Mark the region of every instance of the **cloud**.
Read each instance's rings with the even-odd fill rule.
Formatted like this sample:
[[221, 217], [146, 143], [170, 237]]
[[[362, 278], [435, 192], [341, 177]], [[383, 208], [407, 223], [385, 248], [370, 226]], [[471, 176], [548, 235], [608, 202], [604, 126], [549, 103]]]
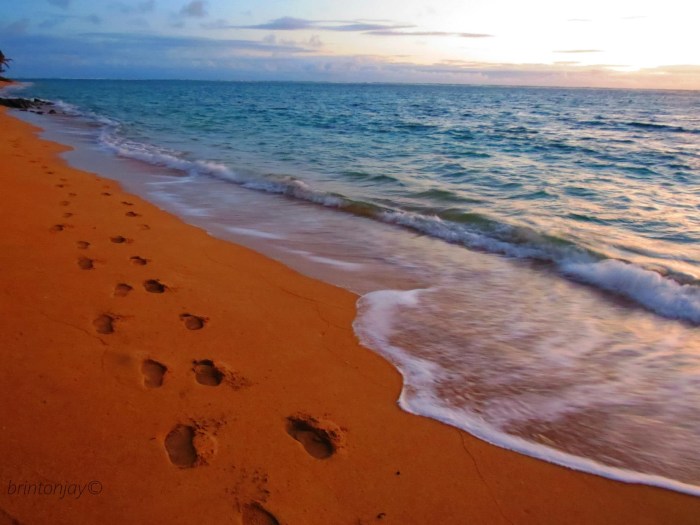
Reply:
[[290, 17], [282, 17], [266, 23], [246, 26], [230, 25], [221, 19], [213, 23], [202, 26], [208, 29], [247, 29], [285, 31], [314, 30], [345, 32], [355, 32], [378, 36], [455, 36], [465, 38], [483, 38], [492, 37], [493, 35], [478, 33], [463, 33], [415, 30], [415, 25], [398, 24], [387, 20], [352, 20], [348, 21], [330, 20], [313, 20]]
[[437, 37], [448, 36], [466, 38], [492, 38], [494, 35], [478, 33], [456, 33], [450, 32], [428, 31], [406, 31], [384, 30], [379, 30], [377, 31], [371, 31], [367, 34], [379, 36], [418, 36]]
[[102, 19], [97, 15], [95, 14], [91, 14], [93, 15], [88, 15], [85, 19], [93, 24], [98, 25], [102, 23]]
[[211, 22], [201, 23], [201, 27], [205, 29], [215, 30], [224, 29], [229, 29], [234, 27], [226, 21], [222, 19], [218, 19]]
[[0, 32], [4, 37], [7, 36], [21, 35], [27, 32], [30, 25], [30, 21], [28, 18], [24, 18], [11, 23], [4, 26], [0, 26]]
[[145, 14], [151, 12], [155, 10], [155, 0], [145, 0], [147, 1], [142, 1], [135, 4], [129, 4], [122, 2], [117, 2], [110, 5], [110, 7], [119, 11], [124, 14]]
[[308, 39], [304, 41], [298, 41], [286, 39], [278, 39], [277, 35], [273, 33], [270, 33], [261, 40], [268, 44], [279, 44], [304, 48], [313, 48], [318, 49], [324, 46], [324, 45], [319, 35], [313, 35]]
[[71, 2], [71, 0], [47, 0], [49, 4], [50, 4], [66, 9], [68, 8]]
[[603, 52], [602, 50], [592, 49], [576, 49], [572, 50], [555, 50], [554, 53], [565, 54], [579, 54], [594, 53], [598, 53]]
[[253, 80], [321, 81], [334, 82], [395, 82], [592, 87], [648, 87], [678, 89], [700, 89], [700, 65], [675, 65], [637, 71], [619, 71], [609, 65], [553, 64], [517, 64], [451, 60], [426, 65], [412, 63], [408, 57], [340, 56], [321, 53], [311, 47], [312, 41], [298, 43], [269, 38], [263, 41], [164, 36], [154, 34], [90, 33], [67, 36], [37, 35], [25, 33], [5, 34], [2, 25], [3, 47], [14, 58], [13, 71], [17, 78], [80, 78]]
[[412, 25], [391, 25], [371, 23], [353, 22], [351, 23], [332, 26], [321, 26], [322, 29], [345, 32], [366, 32], [387, 30], [394, 29], [402, 29], [416, 27]]
[[313, 35], [308, 39], [308, 44], [310, 47], [319, 48], [323, 47], [323, 43], [319, 35]]
[[316, 27], [317, 22], [309, 20], [290, 17], [282, 17], [263, 24], [244, 26], [227, 26], [233, 28], [257, 29], [272, 30], [299, 30], [312, 28]]
[[206, 2], [202, 0], [193, 0], [181, 8], [180, 13], [181, 15], [189, 17], [199, 17], [199, 18], [207, 16], [206, 7]]
[[592, 22], [592, 20], [591, 19], [575, 18], [570, 18], [572, 19], [568, 19], [567, 22], [572, 22], [583, 23]]
[[311, 29], [344, 32], [358, 32], [365, 33], [375, 31], [386, 31], [411, 28], [416, 27], [412, 25], [403, 25], [393, 24], [387, 21], [357, 20], [313, 20], [290, 17], [282, 17], [262, 24], [239, 26], [230, 25], [225, 28], [266, 30], [290, 31], [307, 30]]

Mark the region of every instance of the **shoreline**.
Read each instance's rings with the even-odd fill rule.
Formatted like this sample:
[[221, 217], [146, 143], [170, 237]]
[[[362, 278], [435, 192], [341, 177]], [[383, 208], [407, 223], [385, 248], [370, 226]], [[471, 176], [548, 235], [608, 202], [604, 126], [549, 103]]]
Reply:
[[[652, 487], [626, 484], [570, 470], [489, 445], [455, 428], [401, 411], [395, 403], [401, 389], [401, 376], [386, 360], [359, 345], [352, 330], [357, 295], [301, 275], [248, 249], [217, 239], [119, 188], [116, 182], [70, 168], [56, 155], [67, 148], [37, 138], [37, 129], [1, 111], [4, 133], [0, 154], [5, 191], [13, 197], [1, 208], [6, 229], [1, 236], [3, 269], [0, 325], [5, 335], [3, 382], [4, 458], [0, 511], [22, 523], [113, 522], [188, 522], [277, 523], [421, 523], [429, 520], [456, 523], [694, 523], [700, 512], [699, 498]], [[71, 504], [44, 496], [9, 494], [8, 482], [101, 482], [100, 495], [79, 497]], [[164, 286], [161, 293], [147, 290], [150, 280]]]

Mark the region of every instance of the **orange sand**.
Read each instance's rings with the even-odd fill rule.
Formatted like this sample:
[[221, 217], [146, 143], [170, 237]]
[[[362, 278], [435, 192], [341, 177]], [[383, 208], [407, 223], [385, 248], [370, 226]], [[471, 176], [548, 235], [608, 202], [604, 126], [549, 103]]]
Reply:
[[[700, 499], [654, 488], [624, 484], [576, 472], [493, 447], [449, 426], [401, 412], [396, 403], [402, 383], [399, 374], [383, 359], [359, 345], [351, 329], [357, 296], [306, 277], [249, 250], [218, 240], [120, 189], [119, 184], [70, 168], [56, 155], [66, 148], [37, 138], [37, 130], [2, 111], [0, 115], [0, 226], [0, 376], [2, 437], [0, 441], [0, 524], [225, 524], [526, 524], [700, 524]], [[87, 488], [80, 497], [30, 494], [41, 483], [71, 483]]]

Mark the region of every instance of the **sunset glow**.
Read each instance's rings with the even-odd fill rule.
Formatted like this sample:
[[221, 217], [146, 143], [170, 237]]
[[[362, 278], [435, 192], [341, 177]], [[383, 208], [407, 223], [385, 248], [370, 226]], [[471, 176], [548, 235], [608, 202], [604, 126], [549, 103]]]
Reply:
[[124, 0], [97, 4], [83, 0], [26, 0], [18, 5], [0, 4], [0, 49], [15, 59], [12, 72], [16, 76], [138, 78], [187, 78], [233, 80], [300, 80], [378, 82], [389, 81], [700, 89], [700, 57], [696, 25], [700, 12], [700, 4], [686, 0], [672, 0], [662, 3], [647, 1], [601, 1], [558, 2], [553, 0], [516, 1], [392, 0], [342, 3], [307, 0], [288, 2], [265, 0], [246, 5], [220, 0]]

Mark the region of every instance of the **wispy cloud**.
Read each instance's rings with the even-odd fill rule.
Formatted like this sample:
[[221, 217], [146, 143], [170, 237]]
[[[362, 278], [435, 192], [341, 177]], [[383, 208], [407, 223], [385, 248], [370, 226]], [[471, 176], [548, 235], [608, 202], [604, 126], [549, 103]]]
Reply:
[[282, 17], [263, 24], [243, 26], [227, 25], [228, 28], [262, 29], [265, 30], [291, 30], [289, 31], [307, 29], [316, 27], [317, 22], [309, 20], [291, 17]]
[[416, 25], [394, 23], [388, 20], [314, 20], [291, 17], [282, 17], [262, 24], [246, 25], [238, 25], [228, 24], [223, 19], [201, 26], [208, 29], [246, 29], [276, 31], [290, 31], [311, 30], [345, 32], [355, 32], [378, 36], [420, 36], [425, 37], [454, 36], [466, 38], [479, 38], [492, 37], [493, 35], [478, 33], [467, 33], [418, 30]]
[[192, 0], [181, 8], [180, 13], [181, 15], [189, 17], [199, 17], [199, 18], [207, 16], [206, 6], [206, 2], [202, 0]]
[[591, 19], [577, 18], [570, 18], [572, 19], [567, 19], [567, 23], [568, 22], [586, 23], [592, 21]]
[[94, 25], [98, 25], [102, 24], [102, 18], [95, 14], [84, 16], [65, 14], [53, 16], [42, 21], [38, 26], [41, 29], [45, 29], [50, 30], [60, 26], [70, 20], [75, 20], [88, 22]]
[[478, 33], [460, 33], [450, 32], [428, 31], [406, 31], [384, 30], [377, 30], [375, 31], [369, 31], [367, 34], [379, 36], [412, 36], [435, 37], [441, 37], [445, 36], [467, 38], [492, 38], [494, 35]]

